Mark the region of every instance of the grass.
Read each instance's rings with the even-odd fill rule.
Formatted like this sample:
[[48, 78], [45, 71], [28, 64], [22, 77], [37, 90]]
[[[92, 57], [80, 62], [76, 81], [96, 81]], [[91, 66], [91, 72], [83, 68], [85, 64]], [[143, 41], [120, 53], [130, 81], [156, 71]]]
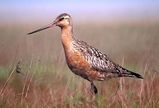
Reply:
[[[159, 23], [148, 22], [148, 23], [143, 22], [141, 23], [126, 23], [110, 24], [102, 23], [98, 24], [82, 23], [74, 25], [75, 29], [76, 37], [86, 41], [107, 54], [116, 62], [133, 71], [137, 71], [144, 76], [144, 80], [128, 78], [114, 79], [102, 82], [95, 82], [99, 91], [99, 94], [95, 96], [91, 95], [90, 90], [90, 84], [86, 81], [70, 72], [70, 71], [66, 65], [61, 43], [59, 38], [60, 32], [58, 29], [50, 30], [35, 34], [34, 36], [27, 36], [26, 33], [43, 24], [37, 24], [25, 25], [21, 24], [5, 26], [1, 25], [0, 30], [0, 50], [1, 48], [0, 57], [0, 108], [71, 108], [124, 108], [159, 108], [159, 74], [157, 70], [159, 69], [158, 55], [159, 51], [158, 43], [159, 39], [158, 34]], [[19, 69], [21, 73], [16, 73], [17, 64], [20, 59]]]

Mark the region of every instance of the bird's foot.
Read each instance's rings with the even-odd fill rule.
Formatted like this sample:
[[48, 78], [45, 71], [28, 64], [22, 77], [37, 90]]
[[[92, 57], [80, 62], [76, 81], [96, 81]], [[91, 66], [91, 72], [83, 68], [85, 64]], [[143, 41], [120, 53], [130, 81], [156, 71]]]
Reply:
[[92, 81], [91, 83], [91, 93], [93, 94], [97, 94], [98, 92], [98, 91], [96, 87]]

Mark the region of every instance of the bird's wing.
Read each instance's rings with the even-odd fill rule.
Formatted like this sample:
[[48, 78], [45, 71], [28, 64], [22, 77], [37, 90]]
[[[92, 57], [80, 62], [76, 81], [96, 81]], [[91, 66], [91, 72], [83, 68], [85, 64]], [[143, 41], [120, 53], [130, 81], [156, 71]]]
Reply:
[[87, 61], [92, 67], [94, 69], [98, 71], [105, 72], [117, 72], [116, 69], [116, 64], [110, 60], [106, 54], [104, 54], [97, 49], [89, 45], [85, 42], [81, 41], [78, 40], [76, 43], [76, 45], [77, 43], [76, 48], [78, 48], [79, 51], [82, 52], [83, 55]]
[[141, 75], [134, 72], [128, 70], [122, 67], [115, 63], [109, 58], [108, 58], [106, 54], [104, 54], [97, 49], [89, 45], [85, 42], [81, 41], [76, 41], [75, 44], [76, 42], [75, 46], [77, 50], [81, 52], [87, 61], [92, 67], [94, 69], [97, 71], [101, 72], [110, 73], [116, 74], [120, 77], [124, 77], [122, 76], [129, 77], [133, 77], [140, 78], [144, 79], [143, 78]]

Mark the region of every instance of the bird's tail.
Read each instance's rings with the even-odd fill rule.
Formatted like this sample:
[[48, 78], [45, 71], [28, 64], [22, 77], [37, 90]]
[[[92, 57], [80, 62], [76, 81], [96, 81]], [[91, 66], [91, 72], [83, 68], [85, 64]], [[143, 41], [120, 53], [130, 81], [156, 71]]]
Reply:
[[[143, 77], [139, 74], [128, 70], [121, 67], [120, 68], [121, 75], [118, 76], [125, 77], [130, 77], [143, 79]], [[121, 68], [122, 68], [122, 69], [121, 70]]]
[[131, 77], [133, 77], [143, 79], [143, 78], [140, 74], [130, 71], [128, 71], [128, 75]]

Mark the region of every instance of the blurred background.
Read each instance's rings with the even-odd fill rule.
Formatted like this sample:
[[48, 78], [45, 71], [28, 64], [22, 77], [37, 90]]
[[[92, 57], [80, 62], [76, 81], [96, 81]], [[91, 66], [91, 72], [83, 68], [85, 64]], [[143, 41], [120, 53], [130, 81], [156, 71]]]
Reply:
[[[0, 4], [0, 41], [1, 45], [0, 46], [0, 64], [4, 65], [10, 62], [16, 57], [23, 56], [27, 54], [31, 55], [42, 56], [53, 56], [58, 57], [55, 52], [59, 53], [62, 48], [60, 42], [60, 33], [58, 27], [53, 30], [47, 30], [43, 32], [36, 34], [38, 36], [27, 36], [26, 34], [31, 31], [40, 27], [42, 27], [52, 22], [59, 14], [64, 13], [69, 13], [73, 17], [74, 27], [74, 33], [76, 37], [81, 39], [100, 49], [100, 50], [113, 56], [114, 54], [118, 59], [123, 58], [120, 56], [134, 56], [126, 59], [136, 58], [137, 59], [135, 63], [139, 63], [142, 57], [146, 56], [146, 63], [158, 56], [158, 38], [159, 8], [159, 1], [143, 0], [136, 0], [132, 1], [126, 0], [108, 0], [99, 2], [95, 0], [87, 1], [83, 1], [79, 0], [75, 1], [67, 1], [63, 0], [59, 1], [51, 0], [46, 1], [30, 0], [22, 0], [24, 1], [16, 0], [13, 1], [9, 0], [2, 0]], [[156, 60], [152, 60], [153, 62]]]
[[[4, 85], [8, 77], [18, 62], [21, 61], [22, 73], [30, 75], [33, 81], [31, 90], [35, 90], [33, 94], [29, 95], [34, 97], [33, 103], [38, 106], [37, 102], [41, 102], [36, 100], [35, 92], [42, 94], [46, 89], [41, 90], [33, 88], [36, 86], [43, 88], [49, 88], [50, 92], [56, 94], [47, 94], [53, 96], [59, 96], [60, 92], [54, 88], [62, 90], [67, 88], [68, 90], [66, 94], [70, 93], [70, 97], [75, 89], [75, 94], [77, 93], [76, 88], [85, 89], [85, 82], [81, 79], [73, 75], [67, 67], [60, 38], [60, 29], [57, 27], [40, 32], [33, 35], [27, 35], [27, 33], [51, 23], [60, 13], [67, 13], [71, 15], [73, 19], [74, 32], [74, 36], [79, 39], [87, 42], [101, 51], [105, 53], [113, 60], [117, 63], [131, 70], [139, 73], [149, 79], [149, 76], [155, 75], [156, 79], [152, 78], [151, 81], [154, 82], [154, 80], [159, 83], [158, 71], [159, 67], [159, 1], [155, 0], [107, 0], [103, 1], [91, 0], [84, 1], [84, 0], [69, 1], [63, 0], [58, 1], [52, 0], [1, 0], [0, 3], [0, 80], [1, 94], [6, 93], [10, 94], [5, 96], [5, 98], [1, 100], [1, 106], [6, 105], [14, 105], [6, 100], [4, 105], [3, 101], [9, 98], [13, 101], [18, 94], [25, 91], [25, 82], [27, 79], [20, 78], [19, 81], [17, 77], [8, 80], [15, 83], [7, 83], [7, 88], [4, 89]], [[144, 96], [146, 96], [139, 102], [140, 108], [146, 100], [146, 99], [158, 90], [159, 88], [152, 91], [148, 89]], [[23, 94], [20, 99], [25, 107], [29, 99], [23, 102]], [[155, 99], [150, 98], [158, 105], [159, 96], [156, 96]], [[83, 81], [80, 85], [77, 83], [76, 79]], [[67, 101], [64, 105], [63, 100], [61, 100], [63, 107], [67, 106]], [[100, 89], [104, 90], [99, 83], [97, 84]], [[108, 95], [106, 91], [101, 91], [101, 93]], [[101, 102], [107, 102], [110, 100], [98, 101]], [[134, 84], [131, 79], [129, 84]], [[69, 106], [72, 101], [68, 100]], [[7, 91], [9, 87], [12, 92]], [[130, 103], [132, 98], [126, 102]], [[150, 84], [148, 79], [146, 84]], [[153, 86], [158, 85], [155, 82]], [[47, 104], [42, 102], [41, 105]], [[52, 83], [56, 83], [53, 87]], [[107, 85], [115, 85], [110, 83]], [[142, 86], [143, 88], [150, 86]], [[107, 91], [111, 91], [109, 87]], [[135, 104], [138, 105], [138, 100]], [[71, 88], [73, 84], [74, 89]], [[135, 84], [134, 87], [138, 88]], [[82, 103], [86, 102], [85, 99]], [[23, 84], [19, 84], [20, 81]], [[14, 93], [14, 96], [10, 95]]]

